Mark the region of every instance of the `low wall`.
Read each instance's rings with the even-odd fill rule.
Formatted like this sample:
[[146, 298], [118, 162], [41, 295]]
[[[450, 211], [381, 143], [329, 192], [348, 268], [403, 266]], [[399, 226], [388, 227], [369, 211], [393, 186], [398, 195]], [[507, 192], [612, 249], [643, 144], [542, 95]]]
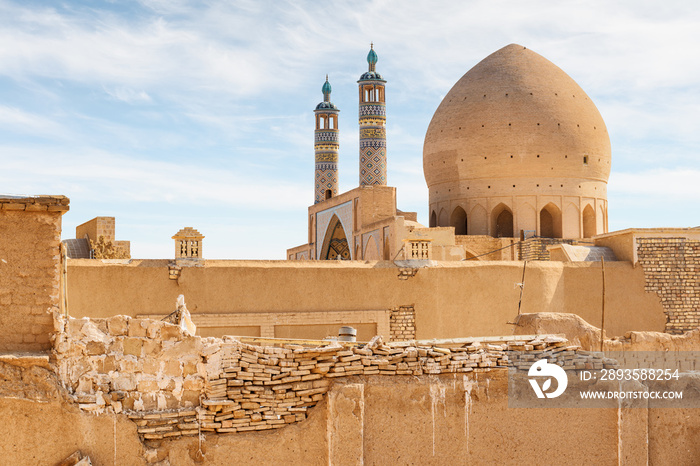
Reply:
[[[183, 293], [196, 323], [210, 335], [221, 335], [232, 329], [253, 336], [294, 336], [294, 325], [304, 338], [325, 338], [329, 325], [360, 324], [375, 325], [378, 333], [390, 338], [390, 310], [412, 305], [415, 311], [415, 339], [511, 334], [521, 292], [517, 284], [523, 280], [523, 262], [441, 262], [432, 267], [415, 269], [407, 276], [391, 262], [223, 261], [203, 261], [195, 266], [183, 267], [172, 280], [167, 260], [132, 260], [127, 263], [108, 263], [98, 260], [70, 259], [68, 263], [68, 308], [71, 316], [107, 317], [119, 314], [134, 316], [165, 316], [174, 310], [177, 296]], [[574, 312], [595, 326], [601, 324], [603, 288], [600, 263], [564, 263], [535, 261], [527, 262], [521, 312]], [[621, 335], [630, 330], [664, 331], [665, 317], [658, 296], [644, 291], [644, 272], [627, 262], [605, 263], [605, 329], [609, 336]], [[304, 323], [319, 330], [304, 329]], [[363, 340], [372, 335], [359, 335]]]

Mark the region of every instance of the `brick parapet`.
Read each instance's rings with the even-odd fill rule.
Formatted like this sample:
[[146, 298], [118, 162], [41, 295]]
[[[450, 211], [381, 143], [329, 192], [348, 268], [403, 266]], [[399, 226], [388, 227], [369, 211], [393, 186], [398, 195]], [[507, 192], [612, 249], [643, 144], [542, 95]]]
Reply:
[[637, 249], [638, 263], [643, 267], [645, 278], [645, 291], [656, 293], [659, 297], [667, 317], [666, 332], [673, 334], [680, 334], [700, 327], [700, 281], [698, 277], [700, 273], [700, 241], [692, 240], [685, 238], [667, 238], [637, 238]]
[[15, 196], [0, 196], [0, 210], [13, 211], [50, 211], [65, 212], [69, 210], [70, 199], [64, 196], [29, 196], [25, 197]]

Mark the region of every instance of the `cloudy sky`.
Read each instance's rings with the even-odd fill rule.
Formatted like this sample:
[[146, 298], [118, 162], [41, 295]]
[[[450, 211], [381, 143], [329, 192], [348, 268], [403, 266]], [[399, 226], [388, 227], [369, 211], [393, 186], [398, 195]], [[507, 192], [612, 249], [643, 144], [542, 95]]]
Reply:
[[313, 108], [322, 99], [321, 86], [328, 73], [333, 87], [332, 99], [341, 109], [340, 189], [345, 192], [358, 184], [357, 79], [366, 68], [366, 55], [371, 41], [380, 58], [376, 68], [387, 80], [389, 184], [398, 188], [399, 209], [418, 212], [421, 223], [427, 223], [427, 191], [422, 172], [422, 141], [432, 114], [453, 84], [481, 59], [511, 42], [527, 46], [561, 67], [591, 96], [601, 112], [611, 135], [613, 163], [609, 187], [609, 222], [611, 230], [633, 227], [700, 226], [700, 4], [688, 0], [582, 1], [394, 1], [214, 0], [68, 1], [0, 0], [0, 194], [63, 194], [71, 198], [71, 211], [64, 216], [64, 238], [74, 237], [75, 226], [97, 216], [116, 216], [118, 239], [131, 240], [133, 258], [167, 258], [173, 256], [171, 236], [183, 226], [193, 226], [205, 235], [204, 253], [207, 258], [284, 259], [285, 249], [306, 242], [306, 207], [313, 202]]

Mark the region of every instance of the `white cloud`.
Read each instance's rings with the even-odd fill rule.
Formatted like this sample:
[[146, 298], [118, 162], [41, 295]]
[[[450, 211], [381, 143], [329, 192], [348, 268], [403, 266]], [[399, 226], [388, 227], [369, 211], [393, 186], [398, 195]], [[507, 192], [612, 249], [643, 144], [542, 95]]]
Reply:
[[0, 105], [0, 125], [4, 130], [16, 133], [22, 133], [31, 134], [37, 136], [50, 136], [54, 137], [64, 134], [65, 129], [62, 125], [51, 119], [44, 116], [28, 112], [18, 108]]
[[[621, 195], [651, 197], [658, 201], [678, 201], [700, 207], [700, 169], [693, 167], [683, 168], [650, 170], [636, 173], [614, 172], [610, 176], [608, 192], [612, 195]], [[700, 208], [696, 211], [700, 213]]]
[[175, 203], [193, 208], [212, 202], [249, 209], [263, 209], [273, 211], [304, 207], [307, 190], [303, 185], [295, 184], [293, 180], [275, 179], [268, 171], [207, 167], [199, 166], [196, 156], [185, 162], [170, 162], [147, 160], [95, 150], [77, 151], [69, 153], [43, 148], [33, 148], [0, 146], [0, 153], [13, 154], [12, 158], [4, 161], [3, 171], [0, 175], [0, 181], [4, 188], [13, 192], [41, 192], [54, 191], [68, 180], [76, 185], [79, 197], [85, 198], [96, 197], [105, 201], [115, 201], [149, 203]]
[[143, 90], [139, 91], [132, 89], [124, 87], [117, 87], [112, 89], [104, 88], [105, 92], [113, 98], [117, 100], [132, 104], [137, 103], [147, 103], [152, 101], [151, 97]]

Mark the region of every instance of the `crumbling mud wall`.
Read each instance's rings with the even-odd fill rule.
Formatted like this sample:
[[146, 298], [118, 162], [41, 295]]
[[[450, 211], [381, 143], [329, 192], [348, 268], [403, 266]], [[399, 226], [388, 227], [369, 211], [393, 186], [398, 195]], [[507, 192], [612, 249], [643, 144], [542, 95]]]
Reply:
[[68, 210], [69, 199], [62, 196], [0, 197], [0, 351], [28, 351], [47, 350], [51, 348], [50, 336], [53, 331], [53, 311], [59, 307], [60, 244], [61, 215]]
[[[371, 464], [390, 463], [415, 464], [536, 462], [547, 456], [549, 464], [614, 464], [665, 463], [692, 464], [700, 453], [694, 434], [700, 427], [700, 420], [687, 410], [640, 409], [516, 409], [508, 407], [507, 364], [528, 364], [543, 356], [567, 368], [603, 367], [604, 361], [559, 337], [512, 336], [506, 338], [392, 342], [377, 340], [369, 344], [331, 343], [321, 346], [283, 342], [273, 346], [247, 344], [232, 338], [218, 339], [187, 336], [177, 326], [163, 322], [118, 316], [108, 319], [59, 319], [55, 353], [52, 357], [5, 357], [0, 365], [0, 410], [14, 413], [0, 428], [2, 456], [16, 463], [54, 464], [79, 449], [97, 464], [231, 464]], [[528, 355], [521, 363], [511, 358], [513, 354]]]
[[580, 346], [583, 351], [610, 351], [679, 352], [695, 352], [700, 351], [700, 329], [694, 329], [681, 335], [674, 335], [662, 332], [630, 331], [621, 336], [607, 338], [607, 332], [604, 332], [605, 338], [601, 341], [601, 329], [594, 326], [574, 314], [554, 313], [532, 313], [530, 314], [523, 314], [516, 319], [517, 324], [514, 329], [514, 335], [547, 334], [564, 334], [572, 344]]
[[322, 401], [334, 378], [353, 376], [413, 376], [467, 373], [509, 365], [508, 351], [555, 351], [549, 356], [554, 360], [560, 357], [562, 366], [574, 368], [568, 361], [594, 359], [590, 356], [577, 356], [577, 346], [567, 347], [567, 340], [557, 337], [536, 338], [531, 336], [514, 337], [512, 341], [496, 341], [484, 344], [467, 340], [444, 347], [408, 342], [383, 343], [379, 337], [367, 345], [332, 343], [318, 347], [289, 343], [277, 347], [246, 344], [234, 338], [203, 338], [186, 335], [179, 326], [163, 322], [118, 316], [107, 319], [68, 319], [57, 316], [56, 363], [59, 381], [83, 411], [98, 413], [128, 413], [138, 426], [138, 431], [144, 440], [157, 440], [209, 432], [228, 433], [274, 429], [305, 420], [309, 410]]
[[683, 238], [637, 238], [637, 251], [638, 263], [643, 267], [646, 283], [645, 289], [650, 292], [654, 292], [659, 296], [667, 317], [666, 332], [673, 334], [679, 334], [698, 328], [700, 324], [700, 261], [700, 241]]

